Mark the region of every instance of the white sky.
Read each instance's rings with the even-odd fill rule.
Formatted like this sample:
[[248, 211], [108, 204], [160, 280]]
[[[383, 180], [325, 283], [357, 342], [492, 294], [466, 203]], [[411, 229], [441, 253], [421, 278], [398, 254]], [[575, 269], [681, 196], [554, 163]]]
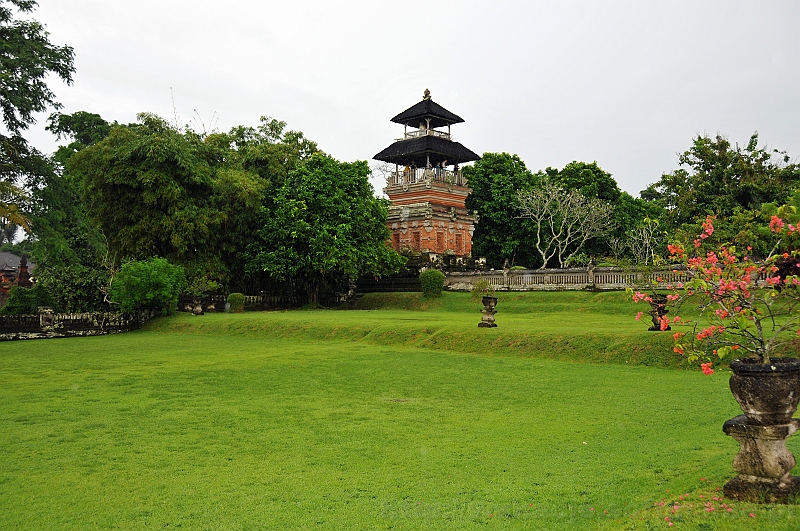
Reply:
[[[572, 160], [595, 161], [633, 195], [677, 166], [677, 152], [688, 149], [695, 134], [720, 132], [742, 145], [758, 129], [762, 143], [800, 156], [800, 1], [643, 2], [631, 1], [357, 1], [41, 0], [32, 17], [45, 24], [54, 44], [69, 44], [75, 49], [75, 83], [69, 87], [54, 78], [50, 84], [67, 113], [81, 110], [98, 113], [109, 121], [133, 122], [137, 112], [148, 111], [173, 120], [172, 90], [181, 125], [192, 121], [225, 131], [235, 125], [257, 125], [260, 116], [269, 115], [287, 122], [341, 161], [368, 160], [402, 134], [402, 128], [388, 119], [421, 100], [423, 89], [430, 88], [434, 100], [467, 121], [452, 128], [456, 139], [477, 153], [500, 151], [519, 154], [530, 170], [563, 166]], [[25, 136], [44, 152], [53, 152], [57, 142], [45, 129], [44, 114]]]

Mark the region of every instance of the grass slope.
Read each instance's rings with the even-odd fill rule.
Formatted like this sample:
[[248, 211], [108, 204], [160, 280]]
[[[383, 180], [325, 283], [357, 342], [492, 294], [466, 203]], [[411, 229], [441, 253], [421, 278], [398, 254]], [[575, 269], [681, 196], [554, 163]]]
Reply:
[[648, 323], [634, 320], [635, 311], [644, 309], [632, 304], [624, 293], [541, 292], [537, 293], [501, 293], [496, 317], [499, 327], [492, 329], [479, 329], [481, 304], [471, 300], [467, 293], [444, 293], [441, 298], [429, 300], [416, 293], [370, 294], [359, 302], [359, 311], [329, 311], [315, 310], [283, 312], [237, 314], [209, 314], [201, 319], [185, 314], [152, 323], [150, 329], [166, 332], [212, 334], [267, 334], [271, 337], [353, 341], [377, 345], [441, 349], [488, 355], [509, 355], [586, 362], [596, 362], [669, 367], [684, 367], [684, 359], [672, 353], [672, 335], [647, 332]]
[[[722, 372], [706, 378], [698, 372], [619, 364], [578, 364], [579, 355], [563, 354], [564, 362], [538, 356], [529, 343], [513, 343], [543, 332], [526, 330], [526, 314], [560, 338], [554, 346], [598, 341], [611, 331], [573, 333], [550, 315], [584, 312], [584, 323], [617, 323], [621, 335], [642, 336], [624, 301], [600, 305], [608, 311], [597, 316], [590, 294], [547, 294], [551, 302], [501, 299], [498, 330], [478, 330], [479, 313], [460, 295], [429, 302], [405, 296], [406, 308], [354, 312], [314, 311], [171, 317], [154, 322], [146, 330], [122, 335], [1, 344], [0, 359], [0, 529], [18, 529], [667, 529], [669, 517], [676, 529], [799, 529], [800, 515], [795, 506], [758, 506], [714, 500], [717, 490], [732, 474], [730, 463], [738, 445], [720, 432], [722, 422], [738, 413]], [[458, 345], [476, 344], [462, 352], [446, 349], [447, 341], [430, 339], [463, 330]], [[789, 439], [790, 450], [800, 453], [800, 441]], [[483, 347], [498, 344], [491, 355], [482, 354]], [[362, 303], [385, 307], [387, 303], [366, 299]]]

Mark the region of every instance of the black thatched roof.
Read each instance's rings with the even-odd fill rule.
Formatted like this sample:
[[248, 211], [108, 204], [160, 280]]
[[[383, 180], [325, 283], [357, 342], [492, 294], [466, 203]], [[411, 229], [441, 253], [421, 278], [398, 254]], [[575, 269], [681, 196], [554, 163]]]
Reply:
[[419, 167], [425, 167], [429, 156], [430, 162], [434, 165], [447, 159], [448, 165], [458, 164], [478, 160], [479, 156], [458, 142], [448, 140], [433, 136], [426, 136], [417, 138], [397, 141], [373, 157], [373, 159], [401, 165], [409, 165], [413, 164]]
[[452, 124], [465, 122], [458, 116], [439, 105], [430, 99], [424, 99], [391, 119], [392, 122], [413, 127], [419, 127], [420, 123], [426, 123], [426, 118], [430, 118], [430, 128], [443, 127]]

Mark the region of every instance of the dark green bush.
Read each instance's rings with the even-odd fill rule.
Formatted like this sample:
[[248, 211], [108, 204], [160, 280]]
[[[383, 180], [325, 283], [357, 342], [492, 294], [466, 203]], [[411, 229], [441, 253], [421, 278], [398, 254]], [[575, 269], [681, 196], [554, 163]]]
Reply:
[[144, 261], [133, 261], [123, 265], [121, 270], [113, 280], [111, 288], [111, 300], [120, 304], [121, 311], [132, 311], [146, 309], [155, 310], [167, 314], [172, 313], [176, 307], [179, 294], [186, 286], [186, 280], [183, 268], [169, 263], [166, 259], [155, 257]]
[[232, 293], [228, 296], [227, 300], [229, 304], [229, 311], [235, 313], [240, 313], [244, 311], [245, 301], [245, 296], [241, 293]]
[[30, 288], [15, 286], [11, 288], [9, 297], [6, 303], [0, 310], [0, 314], [7, 315], [38, 314], [38, 307], [52, 307], [56, 311], [60, 311], [55, 300], [47, 289], [43, 285], [37, 284]]
[[444, 286], [445, 276], [441, 271], [434, 269], [428, 269], [422, 272], [421, 272], [419, 277], [421, 286], [425, 297], [439, 297]]
[[105, 270], [86, 267], [79, 264], [72, 264], [63, 266], [49, 267], [41, 270], [37, 269], [36, 276], [39, 283], [52, 293], [56, 304], [63, 312], [85, 312], [108, 311], [108, 304], [104, 301], [105, 290], [109, 280], [109, 273]]

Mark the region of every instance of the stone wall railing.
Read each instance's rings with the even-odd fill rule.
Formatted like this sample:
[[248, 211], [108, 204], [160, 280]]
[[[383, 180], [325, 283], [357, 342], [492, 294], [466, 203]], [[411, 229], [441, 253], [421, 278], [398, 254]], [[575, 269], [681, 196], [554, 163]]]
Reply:
[[128, 331], [140, 328], [153, 314], [148, 311], [129, 313], [96, 312], [92, 313], [54, 313], [50, 311], [44, 311], [36, 315], [6, 315], [0, 316], [0, 341], [9, 340], [51, 338], [101, 335]]
[[628, 288], [653, 288], [664, 289], [687, 280], [687, 274], [684, 268], [677, 266], [673, 268], [658, 270], [644, 270], [638, 271], [624, 268], [610, 267], [601, 267], [531, 270], [515, 270], [479, 272], [452, 272], [446, 274], [445, 289], [453, 291], [470, 291], [476, 279], [487, 280], [497, 291], [547, 291], [570, 290], [620, 290]]

